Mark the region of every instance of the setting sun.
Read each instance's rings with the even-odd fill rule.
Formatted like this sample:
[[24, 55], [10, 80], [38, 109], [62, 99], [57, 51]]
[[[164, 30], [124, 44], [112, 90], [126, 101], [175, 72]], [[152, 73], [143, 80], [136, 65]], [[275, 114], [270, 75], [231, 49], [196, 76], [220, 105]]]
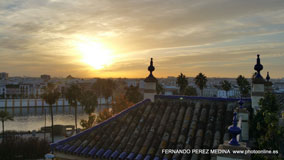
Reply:
[[80, 53], [81, 54], [82, 62], [87, 64], [94, 68], [95, 69], [101, 69], [111, 64], [113, 60], [112, 59], [112, 51], [104, 46], [104, 45], [98, 42], [92, 40], [84, 39], [76, 43], [75, 45], [77, 49]]

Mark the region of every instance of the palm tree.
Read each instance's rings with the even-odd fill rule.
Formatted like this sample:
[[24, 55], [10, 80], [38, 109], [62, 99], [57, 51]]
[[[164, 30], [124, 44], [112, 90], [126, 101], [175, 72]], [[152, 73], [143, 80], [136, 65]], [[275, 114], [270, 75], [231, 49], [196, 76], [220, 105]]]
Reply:
[[198, 86], [201, 91], [201, 95], [203, 96], [203, 90], [206, 86], [207, 80], [207, 78], [204, 74], [200, 73], [195, 77], [194, 81], [195, 79], [195, 84]]
[[184, 94], [185, 90], [188, 85], [188, 81], [186, 76], [185, 75], [181, 73], [177, 78], [176, 83], [180, 88], [179, 90], [180, 94]]
[[83, 107], [84, 105], [84, 109], [86, 113], [90, 116], [91, 116], [91, 115], [95, 110], [96, 106], [98, 105], [97, 98], [96, 94], [92, 91], [88, 90], [83, 90], [81, 93], [81, 95], [80, 102]]
[[236, 80], [239, 87], [240, 92], [242, 97], [250, 96], [249, 95], [249, 93], [251, 89], [251, 87], [249, 81], [244, 77], [245, 76], [239, 75]]
[[95, 92], [98, 98], [100, 98], [99, 104], [101, 105], [101, 98], [103, 94], [103, 90], [105, 85], [105, 83], [103, 79], [97, 79], [95, 83], [93, 85], [93, 89]]
[[96, 94], [93, 91], [89, 90], [83, 90], [81, 94], [80, 102], [83, 107], [84, 105], [84, 108], [85, 112], [89, 115], [88, 120], [81, 120], [81, 122], [80, 123], [83, 128], [83, 129], [87, 129], [91, 127], [95, 121], [97, 116], [92, 114], [95, 110], [96, 106], [98, 105], [97, 98]]
[[73, 84], [68, 88], [67, 89], [66, 93], [65, 91], [65, 96], [68, 101], [69, 105], [72, 105], [70, 106], [74, 107], [75, 111], [75, 130], [77, 134], [77, 109], [78, 103], [80, 99], [81, 95], [81, 89], [79, 85], [77, 84]]
[[13, 121], [13, 118], [8, 112], [4, 111], [0, 111], [0, 119], [2, 123], [2, 143], [3, 143], [5, 138], [4, 129], [4, 125], [5, 121], [9, 120]]
[[221, 82], [221, 88], [226, 91], [226, 97], [228, 97], [228, 92], [232, 87], [231, 83], [229, 81], [225, 80]]
[[108, 99], [109, 97], [113, 97], [113, 93], [116, 87], [116, 85], [114, 81], [110, 79], [106, 79], [108, 80], [103, 80], [102, 86], [103, 86], [102, 90], [102, 94], [106, 101], [106, 102], [108, 106]]
[[117, 81], [112, 80], [109, 82], [112, 89], [111, 94], [112, 102], [114, 98], [114, 93], [118, 86], [116, 82]]
[[52, 83], [48, 83], [48, 85], [42, 89], [44, 89], [44, 90], [43, 94], [41, 96], [44, 101], [48, 104], [49, 104], [49, 107], [51, 115], [51, 121], [52, 125], [51, 123], [52, 139], [52, 144], [54, 141], [54, 131], [53, 122], [54, 124], [53, 119], [53, 112], [52, 105], [55, 104], [58, 99], [59, 99], [60, 95], [59, 89]]

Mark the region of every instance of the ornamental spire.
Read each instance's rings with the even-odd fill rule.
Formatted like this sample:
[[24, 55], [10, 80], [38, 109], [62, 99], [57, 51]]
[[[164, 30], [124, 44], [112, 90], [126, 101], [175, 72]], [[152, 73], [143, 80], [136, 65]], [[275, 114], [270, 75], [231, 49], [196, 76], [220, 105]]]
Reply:
[[262, 77], [260, 73], [261, 70], [263, 70], [263, 66], [260, 62], [260, 56], [261, 55], [257, 54], [257, 62], [255, 66], [254, 65], [254, 70], [258, 71], [257, 72], [257, 73], [256, 77], [261, 78], [259, 77], [263, 78]]
[[237, 114], [238, 113], [234, 112], [233, 125], [232, 124], [229, 128], [229, 132], [232, 136], [232, 138], [230, 142], [228, 143], [231, 145], [238, 146], [240, 145], [237, 139], [237, 135], [241, 133], [241, 129], [237, 126]]
[[267, 74], [266, 79], [268, 83], [270, 79], [270, 77], [269, 72], [267, 72]]
[[143, 81], [148, 82], [156, 82], [157, 80], [153, 75], [153, 73], [152, 73], [155, 69], [155, 67], [153, 65], [153, 58], [151, 58], [150, 65], [148, 68], [148, 70], [150, 73], [148, 77]]
[[148, 71], [150, 71], [150, 75], [152, 75], [152, 73], [155, 69], [155, 67], [153, 65], [153, 58], [151, 58], [150, 65], [148, 68]]

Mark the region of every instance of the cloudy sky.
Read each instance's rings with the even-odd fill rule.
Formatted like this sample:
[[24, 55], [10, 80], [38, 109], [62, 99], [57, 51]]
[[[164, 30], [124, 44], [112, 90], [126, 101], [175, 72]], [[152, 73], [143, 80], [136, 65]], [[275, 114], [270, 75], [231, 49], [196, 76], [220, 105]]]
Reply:
[[156, 70], [153, 74], [159, 77], [176, 76], [181, 72], [191, 77], [202, 71], [209, 77], [236, 77], [241, 74], [250, 77], [253, 72], [253, 65], [255, 64], [256, 54], [260, 54], [264, 67], [263, 74], [269, 70], [273, 78], [284, 77], [284, 0], [278, 0], [150, 0], [77, 0], [0, 0], [0, 72], [7, 72], [12, 76], [38, 76], [42, 74], [49, 74], [53, 76], [65, 77], [70, 74], [76, 77], [147, 77], [147, 68], [151, 57], [153, 57]]

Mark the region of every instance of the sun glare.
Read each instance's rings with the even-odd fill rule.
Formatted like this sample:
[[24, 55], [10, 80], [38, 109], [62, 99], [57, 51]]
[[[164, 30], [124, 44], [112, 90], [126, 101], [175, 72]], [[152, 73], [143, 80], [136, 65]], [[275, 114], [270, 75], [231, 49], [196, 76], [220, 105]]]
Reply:
[[81, 59], [83, 63], [85, 63], [98, 70], [103, 68], [111, 64], [112, 62], [112, 51], [104, 46], [104, 45], [98, 42], [90, 40], [88, 40], [84, 39], [86, 40], [81, 40], [75, 44], [81, 55], [82, 59]]

